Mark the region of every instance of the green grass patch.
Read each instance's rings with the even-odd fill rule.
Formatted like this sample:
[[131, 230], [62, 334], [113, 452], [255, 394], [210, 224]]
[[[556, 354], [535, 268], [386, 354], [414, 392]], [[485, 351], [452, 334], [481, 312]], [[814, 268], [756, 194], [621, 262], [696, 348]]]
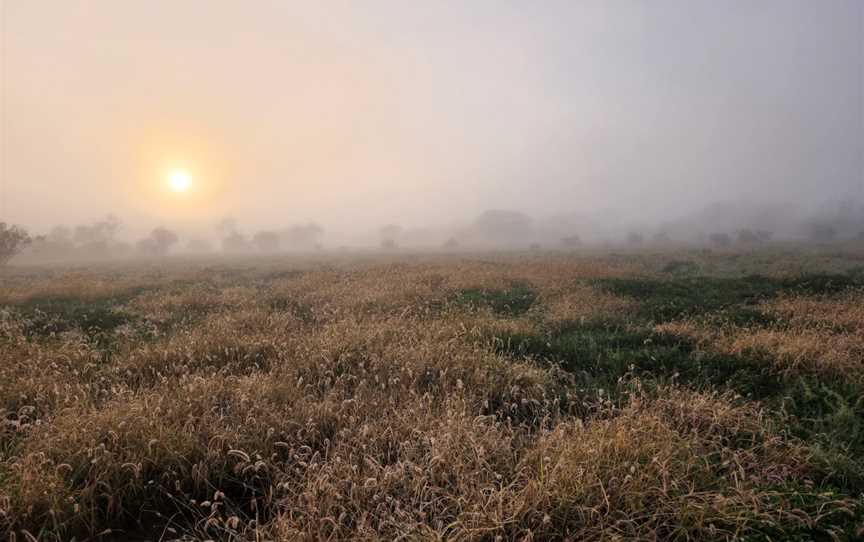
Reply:
[[457, 292], [453, 300], [457, 305], [473, 309], [488, 308], [498, 315], [516, 317], [524, 314], [533, 306], [537, 299], [537, 295], [525, 282], [515, 282], [506, 290], [475, 288], [464, 289]]
[[659, 279], [643, 277], [633, 278], [606, 278], [595, 281], [596, 285], [607, 292], [635, 299], [640, 302], [638, 317], [656, 322], [660, 322], [738, 307], [753, 306], [764, 300], [774, 297], [781, 293], [792, 293], [810, 295], [838, 293], [847, 289], [864, 285], [864, 280], [848, 275], [822, 274], [783, 278], [775, 278], [758, 275], [735, 278], [713, 277], [677, 277], [673, 279]]

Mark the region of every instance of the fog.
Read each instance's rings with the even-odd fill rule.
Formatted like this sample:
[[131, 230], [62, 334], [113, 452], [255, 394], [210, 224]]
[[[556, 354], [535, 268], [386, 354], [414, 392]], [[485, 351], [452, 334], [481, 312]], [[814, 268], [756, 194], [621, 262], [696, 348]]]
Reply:
[[[854, 0], [700, 1], [564, 1], [332, 2], [151, 0], [147, 2], [2, 0], [4, 4], [4, 187], [0, 218], [41, 235], [65, 225], [70, 240], [78, 226], [97, 229], [111, 213], [121, 224], [110, 240], [151, 255], [180, 250], [316, 249], [343, 246], [450, 246], [553, 243], [566, 236], [607, 243], [637, 232], [645, 238], [706, 239], [713, 233], [767, 230], [776, 238], [821, 237], [817, 225], [828, 222], [838, 238], [864, 232], [864, 44], [864, 2]], [[188, 192], [172, 193], [165, 179], [175, 168], [188, 172], [194, 182]], [[180, 239], [163, 247], [166, 229]]]

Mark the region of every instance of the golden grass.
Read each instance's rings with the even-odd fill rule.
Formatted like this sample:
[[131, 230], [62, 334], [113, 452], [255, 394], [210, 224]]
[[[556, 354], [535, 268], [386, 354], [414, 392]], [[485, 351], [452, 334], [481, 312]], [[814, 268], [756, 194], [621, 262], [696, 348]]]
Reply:
[[860, 291], [855, 290], [836, 296], [785, 296], [761, 304], [760, 310], [776, 318], [776, 323], [770, 327], [745, 327], [730, 325], [718, 326], [709, 321], [682, 320], [658, 325], [655, 330], [683, 337], [695, 342], [703, 348], [734, 356], [760, 357], [775, 365], [782, 371], [790, 373], [811, 373], [832, 374], [838, 377], [864, 380], [864, 296]]
[[[572, 376], [554, 365], [502, 352], [489, 336], [541, 333], [581, 321], [625, 318], [636, 302], [599, 291], [584, 280], [633, 274], [633, 266], [566, 257], [545, 261], [533, 258], [488, 262], [455, 260], [249, 269], [221, 268], [101, 275], [96, 271], [59, 279], [54, 275], [24, 281], [2, 294], [6, 313], [0, 320], [0, 537], [13, 540], [81, 540], [110, 534], [117, 539], [142, 535], [190, 540], [515, 540], [728, 539], [777, 527], [803, 529], [852, 510], [856, 504], [827, 492], [802, 505], [795, 498], [795, 488], [813, 488], [818, 469], [807, 446], [784, 433], [759, 405], [728, 393], [704, 393], [669, 387], [644, 392], [633, 379], [629, 397], [616, 404], [575, 387]], [[53, 296], [95, 302], [121, 296], [111, 310], [129, 317], [123, 325], [96, 333], [78, 328], [51, 335], [34, 334], [18, 311], [39, 299]], [[453, 301], [464, 289], [505, 290], [522, 281], [537, 293], [537, 302], [525, 314], [506, 314]], [[851, 298], [836, 312], [816, 301], [783, 300], [769, 307], [793, 322], [833, 318], [823, 327], [851, 329], [861, 321]], [[726, 344], [690, 321], [663, 327], [719, 348]]]

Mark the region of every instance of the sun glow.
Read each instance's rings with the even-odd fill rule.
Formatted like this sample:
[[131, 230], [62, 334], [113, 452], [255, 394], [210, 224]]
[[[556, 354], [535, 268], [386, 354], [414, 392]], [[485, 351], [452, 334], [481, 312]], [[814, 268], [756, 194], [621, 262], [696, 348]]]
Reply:
[[182, 170], [174, 170], [168, 177], [168, 184], [172, 191], [179, 193], [187, 192], [191, 188], [192, 182], [191, 176], [186, 172]]

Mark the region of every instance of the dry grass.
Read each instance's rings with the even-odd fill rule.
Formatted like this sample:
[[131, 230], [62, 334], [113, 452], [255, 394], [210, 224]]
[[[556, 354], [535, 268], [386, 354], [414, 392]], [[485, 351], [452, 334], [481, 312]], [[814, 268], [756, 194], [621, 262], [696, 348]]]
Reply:
[[[167, 269], [156, 273], [84, 272], [21, 277], [1, 294], [5, 308], [0, 323], [0, 536], [12, 540], [59, 540], [127, 537], [198, 540], [623, 540], [729, 540], [761, 533], [830, 533], [839, 538], [861, 505], [854, 497], [821, 486], [825, 469], [805, 442], [784, 433], [782, 417], [731, 392], [698, 391], [629, 377], [618, 383], [619, 396], [577, 386], [574, 375], [535, 356], [522, 357], [500, 346], [499, 336], [552, 334], [575, 323], [627, 320], [639, 303], [598, 289], [591, 280], [637, 274], [633, 265], [596, 258], [532, 258], [488, 261], [453, 259], [295, 267]], [[862, 321], [855, 297], [841, 300], [780, 298], [765, 306], [800, 329], [855, 335]], [[689, 321], [665, 325], [664, 329], [721, 348], [726, 344]], [[781, 347], [801, 351], [788, 334], [769, 353], [785, 364]], [[850, 370], [850, 358], [815, 367]], [[507, 297], [522, 288], [534, 295], [523, 308], [521, 297]], [[100, 317], [78, 310], [82, 302]], [[102, 322], [97, 330], [79, 322]]]
[[733, 356], [761, 357], [776, 365], [780, 370], [790, 373], [829, 373], [842, 378], [864, 379], [864, 296], [861, 291], [855, 290], [836, 296], [810, 296], [788, 295], [763, 303], [759, 309], [776, 320], [770, 327], [754, 326], [718, 325], [711, 322], [688, 320], [671, 322], [657, 326], [657, 330], [686, 338], [695, 342], [702, 347]]

